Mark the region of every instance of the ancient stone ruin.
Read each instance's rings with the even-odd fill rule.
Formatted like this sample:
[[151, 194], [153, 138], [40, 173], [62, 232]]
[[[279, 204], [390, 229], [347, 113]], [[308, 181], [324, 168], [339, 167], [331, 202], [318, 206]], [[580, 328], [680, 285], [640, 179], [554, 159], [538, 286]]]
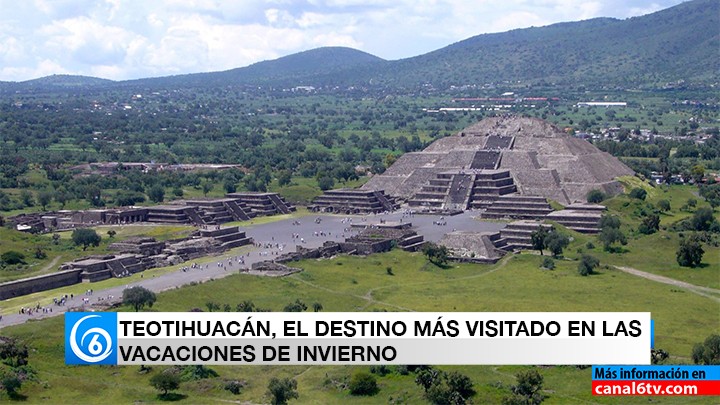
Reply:
[[125, 207], [76, 211], [65, 210], [53, 212], [20, 215], [12, 219], [18, 230], [24, 230], [30, 232], [42, 232], [67, 229], [84, 226], [105, 224], [118, 225], [145, 222], [168, 224], [190, 224], [199, 226], [224, 224], [228, 222], [249, 220], [255, 217], [291, 213], [297, 209], [276, 193], [241, 192], [227, 194], [225, 198], [215, 198], [172, 201], [168, 204], [145, 207]]
[[63, 263], [55, 273], [0, 284], [0, 300], [13, 297], [84, 282], [95, 282], [114, 277], [121, 278], [151, 268], [169, 266], [197, 258], [221, 253], [229, 249], [253, 243], [253, 240], [237, 227], [204, 227], [186, 238], [161, 242], [149, 237], [132, 238], [111, 244], [108, 248], [118, 253], [113, 254], [88, 256], [69, 262]]
[[[454, 135], [437, 140], [423, 151], [404, 154], [382, 174], [374, 176], [360, 190], [380, 191], [408, 202], [409, 207], [439, 212], [477, 208], [487, 208], [491, 211], [492, 205], [503, 196], [512, 195], [539, 197], [556, 201], [563, 205], [584, 201], [589, 190], [598, 189], [613, 196], [623, 190], [616, 177], [635, 174], [617, 159], [599, 150], [587, 141], [570, 136], [548, 122], [536, 118], [504, 117], [488, 118]], [[506, 217], [527, 218], [536, 216], [508, 212]], [[513, 202], [524, 203], [532, 201], [523, 199]]]

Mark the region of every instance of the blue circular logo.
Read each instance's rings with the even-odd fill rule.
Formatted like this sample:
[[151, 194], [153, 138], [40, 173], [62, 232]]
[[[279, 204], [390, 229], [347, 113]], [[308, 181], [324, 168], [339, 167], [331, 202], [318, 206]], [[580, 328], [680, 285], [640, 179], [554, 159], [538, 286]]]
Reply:
[[78, 330], [82, 330], [81, 325], [87, 320], [94, 318], [101, 318], [101, 315], [88, 315], [79, 319], [73, 326], [69, 337], [69, 341], [72, 352], [81, 360], [90, 363], [97, 363], [102, 361], [108, 357], [112, 353], [113, 343], [110, 334], [105, 329], [98, 327], [91, 327], [86, 330], [79, 336]]

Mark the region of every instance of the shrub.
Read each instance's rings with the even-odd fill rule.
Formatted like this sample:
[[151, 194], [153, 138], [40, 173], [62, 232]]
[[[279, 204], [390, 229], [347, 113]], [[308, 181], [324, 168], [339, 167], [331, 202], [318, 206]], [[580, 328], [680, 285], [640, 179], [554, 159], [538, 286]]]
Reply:
[[692, 228], [697, 231], [707, 231], [711, 229], [712, 225], [715, 221], [712, 209], [706, 207], [696, 210], [691, 220]]
[[153, 376], [150, 380], [150, 384], [155, 388], [164, 392], [161, 395], [166, 396], [168, 392], [174, 390], [178, 389], [180, 384], [180, 380], [178, 376], [172, 373], [164, 372]]
[[271, 397], [271, 405], [282, 405], [287, 403], [291, 399], [298, 398], [299, 395], [297, 391], [297, 380], [288, 378], [279, 379], [273, 376], [268, 385], [268, 393]]
[[701, 263], [704, 252], [702, 245], [697, 235], [692, 235], [686, 238], [681, 238], [678, 249], [676, 253], [676, 259], [679, 265], [685, 267], [695, 267]]
[[362, 396], [371, 396], [377, 394], [379, 390], [376, 379], [373, 375], [364, 372], [360, 372], [353, 375], [350, 381], [349, 386], [350, 391], [351, 395]]
[[244, 387], [245, 387], [245, 383], [237, 380], [234, 380], [226, 382], [223, 388], [228, 391], [235, 395], [239, 395]]
[[647, 196], [647, 192], [643, 189], [638, 187], [632, 189], [629, 194], [630, 197], [635, 199], [644, 200]]
[[692, 355], [693, 362], [696, 364], [707, 365], [720, 365], [720, 335], [716, 334], [712, 334], [706, 338], [704, 342], [696, 344], [693, 348]]
[[84, 251], [89, 246], [97, 246], [100, 244], [101, 238], [95, 230], [84, 228], [79, 229], [75, 229], [72, 234], [71, 238], [72, 238], [74, 244], [78, 246], [82, 245]]
[[548, 234], [548, 235], [545, 239], [545, 243], [548, 250], [556, 257], [562, 254], [564, 248], [565, 248], [570, 244], [569, 238], [555, 231]]
[[4, 263], [10, 265], [20, 264], [24, 264], [26, 262], [24, 261], [25, 257], [23, 253], [11, 250], [6, 252], [5, 252], [0, 256], [0, 260]]
[[644, 218], [638, 229], [640, 233], [649, 235], [654, 233], [659, 230], [660, 219], [658, 215], [653, 214]]
[[549, 270], [554, 270], [555, 268], [555, 263], [553, 259], [549, 257], [545, 257], [542, 263], [542, 267]]
[[594, 269], [599, 266], [599, 260], [591, 255], [583, 255], [578, 266], [578, 271], [581, 276], [586, 276], [590, 275], [594, 273]]
[[594, 189], [589, 191], [586, 198], [588, 203], [599, 203], [603, 201], [606, 197], [606, 196], [602, 191], [597, 189]]

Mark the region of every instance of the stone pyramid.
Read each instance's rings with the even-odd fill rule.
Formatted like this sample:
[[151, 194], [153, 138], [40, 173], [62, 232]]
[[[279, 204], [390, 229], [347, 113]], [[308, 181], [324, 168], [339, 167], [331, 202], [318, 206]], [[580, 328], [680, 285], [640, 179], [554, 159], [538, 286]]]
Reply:
[[554, 200], [564, 205], [585, 200], [588, 192], [593, 189], [599, 189], [611, 195], [621, 192], [623, 187], [615, 180], [618, 176], [633, 175], [633, 171], [614, 157], [598, 149], [587, 141], [570, 136], [549, 122], [535, 118], [508, 116], [486, 118], [452, 136], [439, 139], [422, 151], [404, 154], [381, 175], [376, 175], [361, 188], [367, 190], [384, 190], [385, 194], [409, 201], [417, 195], [424, 195], [422, 190], [431, 190], [445, 178], [452, 183], [452, 173], [466, 175], [471, 174], [476, 179], [489, 174], [496, 177], [496, 173], [509, 174], [515, 186], [515, 193], [525, 196], [539, 196]]

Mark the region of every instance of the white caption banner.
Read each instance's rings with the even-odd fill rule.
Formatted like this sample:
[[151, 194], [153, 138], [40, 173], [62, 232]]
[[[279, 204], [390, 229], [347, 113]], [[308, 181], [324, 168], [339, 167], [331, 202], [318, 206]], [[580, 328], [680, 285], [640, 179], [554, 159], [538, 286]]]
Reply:
[[434, 313], [412, 312], [335, 313], [331, 312], [305, 313], [134, 313], [117, 313], [117, 364], [429, 364], [433, 365], [512, 364], [650, 364], [651, 329], [650, 313]]

